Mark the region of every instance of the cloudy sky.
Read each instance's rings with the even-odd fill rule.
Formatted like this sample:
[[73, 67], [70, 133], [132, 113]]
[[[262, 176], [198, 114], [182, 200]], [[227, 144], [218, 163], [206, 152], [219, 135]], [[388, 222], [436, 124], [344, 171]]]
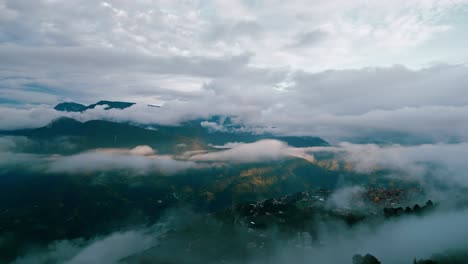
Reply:
[[350, 0], [278, 1], [247, 0], [181, 1], [166, 0], [110, 1], [80, 0], [0, 0], [0, 112], [0, 129], [10, 129], [43, 125], [59, 115], [49, 108], [59, 102], [72, 101], [88, 104], [101, 99], [160, 104], [162, 108], [152, 111], [136, 106], [124, 111], [103, 112], [101, 108], [78, 118], [86, 120], [110, 115], [112, 119], [150, 123], [176, 123], [190, 118], [221, 114], [238, 116], [245, 124], [273, 128], [279, 133], [343, 137], [369, 131], [394, 131], [428, 136], [443, 141], [455, 138], [464, 140], [468, 127], [468, 68], [466, 64], [468, 57], [468, 0], [408, 0], [378, 1]]

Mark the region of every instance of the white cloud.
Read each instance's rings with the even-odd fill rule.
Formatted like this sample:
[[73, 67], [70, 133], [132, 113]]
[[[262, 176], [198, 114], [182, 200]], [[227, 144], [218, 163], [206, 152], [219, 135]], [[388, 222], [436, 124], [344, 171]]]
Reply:
[[[466, 66], [458, 65], [437, 65], [420, 70], [411, 70], [402, 66], [397, 66], [386, 68], [369, 68], [358, 70], [346, 70], [315, 73], [279, 71], [248, 68], [234, 72], [232, 77], [222, 74], [196, 91], [187, 92], [162, 90], [154, 90], [159, 101], [165, 101], [162, 108], [148, 108], [144, 102], [123, 110], [115, 109], [106, 111], [100, 108], [89, 110], [84, 113], [63, 113], [51, 110], [51, 106], [42, 105], [2, 106], [0, 110], [5, 114], [0, 116], [0, 129], [10, 129], [41, 126], [62, 115], [68, 116], [82, 121], [101, 119], [148, 124], [158, 123], [167, 124], [176, 124], [185, 120], [218, 114], [237, 117], [249, 126], [260, 127], [275, 133], [321, 136], [328, 140], [338, 141], [344, 138], [359, 136], [369, 137], [384, 131], [407, 133], [436, 141], [465, 140], [468, 129], [468, 122], [465, 117], [468, 113], [468, 95], [464, 85], [468, 82], [468, 70]], [[274, 89], [275, 85], [289, 78], [289, 85], [281, 89]], [[141, 95], [149, 95], [146, 102], [152, 102], [150, 89], [142, 88]], [[115, 94], [127, 95], [124, 88], [115, 90]], [[137, 88], [133, 94], [139, 93]]]
[[203, 121], [199, 124], [203, 127], [206, 128], [210, 131], [226, 131], [226, 128], [221, 124], [219, 124], [216, 122]]
[[47, 249], [42, 252], [32, 252], [16, 259], [13, 263], [18, 264], [31, 264], [41, 262], [52, 262], [72, 264], [96, 263], [116, 263], [123, 258], [144, 250], [152, 246], [157, 242], [159, 232], [149, 232], [149, 230], [142, 229], [140, 230], [133, 230], [122, 232], [116, 232], [107, 236], [95, 238], [86, 242], [80, 239], [57, 241], [49, 245]]
[[195, 154], [188, 157], [189, 160], [198, 161], [214, 161], [237, 162], [250, 162], [269, 161], [283, 159], [289, 157], [295, 157], [302, 158], [311, 162], [314, 162], [314, 157], [305, 153], [304, 149], [291, 147], [282, 141], [268, 139], [262, 140], [252, 143], [238, 143], [234, 144], [230, 143], [224, 146], [218, 148], [230, 148], [226, 150]]
[[66, 156], [56, 155], [42, 155], [38, 154], [22, 153], [22, 145], [31, 143], [23, 140], [4, 138], [0, 138], [0, 170], [16, 170], [21, 169], [51, 173], [55, 173], [60, 172], [81, 174], [99, 172], [106, 172], [118, 170], [125, 172], [131, 172], [131, 175], [138, 175], [156, 173], [166, 175], [171, 175], [189, 169], [205, 168], [207, 165], [185, 160], [177, 160], [168, 155], [155, 155], [155, 150], [148, 146], [138, 146], [132, 149], [118, 148], [103, 148]]
[[386, 176], [395, 177], [405, 180], [418, 181], [424, 186], [428, 188], [433, 188], [441, 184], [451, 188], [468, 187], [468, 178], [466, 174], [468, 167], [464, 157], [468, 154], [468, 143], [464, 142], [456, 144], [447, 144], [443, 143], [435, 144], [426, 144], [414, 146], [403, 146], [399, 145], [381, 146], [373, 144], [360, 144], [342, 143], [335, 147], [311, 147], [306, 150], [311, 153], [325, 151], [337, 153], [336, 158], [342, 160], [351, 165], [354, 171], [364, 173], [371, 173], [377, 170], [390, 169], [397, 172]]
[[81, 250], [76, 256], [66, 262], [68, 264], [97, 263], [116, 263], [123, 258], [144, 250], [155, 244], [156, 239], [155, 234], [145, 234], [144, 232], [126, 231], [128, 232], [115, 233], [100, 240], [98, 240]]
[[468, 215], [466, 210], [452, 212], [438, 212], [422, 217], [404, 217], [375, 226], [361, 225], [351, 229], [344, 228], [338, 225], [325, 226], [320, 235], [320, 246], [313, 246], [303, 249], [299, 249], [289, 246], [280, 244], [277, 251], [267, 259], [269, 263], [301, 262], [338, 263], [350, 263], [354, 254], [371, 254], [375, 256], [383, 263], [410, 263], [414, 258], [421, 259], [429, 259], [434, 254], [442, 254], [449, 250], [456, 251], [465, 249], [465, 245], [468, 243], [466, 230], [467, 224], [465, 219]]
[[349, 187], [344, 187], [336, 190], [328, 197], [327, 202], [327, 206], [333, 208], [346, 209], [350, 209], [357, 210], [365, 208], [365, 203], [362, 198], [366, 188], [359, 186], [347, 186]]
[[61, 114], [49, 106], [45, 105], [40, 105], [42, 106], [37, 106], [13, 107], [0, 106], [2, 114], [0, 117], [0, 129], [3, 130], [40, 127], [46, 125], [51, 121], [61, 116]]
[[168, 156], [146, 156], [136, 155], [134, 151], [130, 151], [131, 155], [114, 153], [107, 151], [101, 151], [97, 152], [88, 152], [69, 156], [57, 157], [50, 164], [48, 171], [53, 172], [83, 173], [113, 171], [114, 170], [128, 170], [137, 175], [140, 174], [145, 174], [153, 172], [157, 172], [165, 174], [173, 174], [188, 169], [197, 167], [196, 163], [189, 161], [181, 161], [175, 160]]
[[135, 155], [150, 156], [155, 154], [155, 150], [153, 149], [149, 146], [145, 145], [140, 145], [142, 146], [138, 146], [130, 150], [129, 153]]

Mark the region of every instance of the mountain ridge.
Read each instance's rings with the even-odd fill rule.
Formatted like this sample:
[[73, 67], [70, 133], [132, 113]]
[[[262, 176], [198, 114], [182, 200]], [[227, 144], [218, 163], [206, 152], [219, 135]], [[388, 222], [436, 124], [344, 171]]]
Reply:
[[179, 126], [169, 126], [159, 125], [155, 126], [150, 129], [127, 123], [122, 123], [103, 120], [91, 120], [83, 122], [67, 117], [61, 117], [52, 121], [48, 124], [42, 127], [30, 129], [25, 129], [9, 131], [0, 131], [0, 134], [12, 136], [24, 136], [40, 140], [46, 142], [65, 137], [74, 139], [75, 143], [86, 148], [109, 147], [129, 147], [137, 145], [149, 145], [165, 152], [177, 150], [180, 144], [201, 146], [205, 149], [210, 148], [214, 145], [222, 145], [233, 142], [252, 143], [264, 139], [273, 139], [282, 141], [293, 147], [329, 146], [329, 143], [318, 137], [311, 137], [279, 136], [268, 133], [260, 134], [245, 132], [221, 131], [211, 131], [199, 124], [189, 123]]
[[124, 109], [130, 107], [136, 103], [130, 102], [114, 101], [102, 100], [101, 100], [96, 103], [88, 105], [88, 106], [74, 102], [64, 102], [57, 104], [54, 108], [55, 110], [63, 112], [83, 112], [90, 109], [93, 109], [97, 106], [107, 106], [103, 109], [107, 110], [114, 109]]

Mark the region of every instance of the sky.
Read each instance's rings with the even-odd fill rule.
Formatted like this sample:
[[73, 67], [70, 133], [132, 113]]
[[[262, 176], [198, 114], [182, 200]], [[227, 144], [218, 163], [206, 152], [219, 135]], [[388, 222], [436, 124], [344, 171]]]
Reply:
[[75, 118], [84, 120], [98, 118], [145, 123], [176, 124], [184, 120], [218, 114], [236, 116], [245, 123], [253, 126], [272, 128], [282, 134], [309, 134], [342, 138], [368, 131], [392, 131], [421, 134], [444, 141], [451, 139], [464, 140], [468, 125], [465, 119], [468, 114], [468, 51], [466, 30], [468, 26], [468, 0], [395, 0], [386, 2], [363, 0], [265, 1], [257, 0], [171, 1], [167, 0], [109, 1], [81, 0], [0, 0], [0, 111], [4, 113], [0, 119], [0, 130], [42, 126], [59, 115], [49, 108], [60, 102], [69, 101], [90, 104], [100, 100], [116, 100], [163, 105], [161, 109], [152, 111], [136, 106], [126, 110], [103, 113], [100, 109]]

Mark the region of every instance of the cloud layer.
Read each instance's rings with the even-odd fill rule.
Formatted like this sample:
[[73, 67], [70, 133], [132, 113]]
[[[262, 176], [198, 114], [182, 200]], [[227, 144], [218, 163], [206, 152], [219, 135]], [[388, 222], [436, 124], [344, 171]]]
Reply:
[[[0, 129], [9, 129], [41, 126], [60, 114], [48, 109], [56, 103], [70, 100], [88, 104], [100, 99], [131, 101], [142, 103], [123, 111], [104, 111], [100, 108], [75, 117], [81, 120], [100, 118], [122, 121], [174, 124], [184, 120], [216, 114], [235, 115], [249, 125], [271, 128], [278, 133], [316, 135], [332, 139], [387, 131], [420, 134], [438, 141], [466, 137], [468, 105], [466, 88], [468, 71], [462, 54], [466, 54], [463, 37], [465, 21], [459, 14], [466, 10], [466, 0], [393, 1], [385, 4], [363, 1], [316, 1], [312, 6], [306, 1], [257, 1], [253, 3], [238, 0], [194, 1], [177, 2], [161, 0], [146, 1], [129, 4], [124, 1], [100, 2], [87, 0], [59, 1], [21, 1], [0, 0], [0, 100], [1, 105]], [[163, 104], [162, 108], [151, 111], [142, 106], [150, 103]]]
[[[412, 70], [399, 66], [387, 68], [371, 68], [359, 70], [347, 70], [318, 73], [303, 73], [290, 74], [268, 70], [257, 71], [249, 68], [231, 76], [220, 76], [202, 86], [199, 90], [167, 95], [162, 108], [151, 108], [142, 103], [123, 110], [116, 109], [108, 110], [101, 108], [92, 109], [82, 113], [63, 113], [53, 110], [51, 105], [33, 105], [0, 106], [0, 110], [5, 114], [0, 117], [0, 129], [12, 129], [41, 126], [62, 115], [82, 120], [101, 119], [148, 124], [176, 124], [185, 120], [219, 114], [233, 116], [237, 116], [238, 120], [251, 127], [262, 127], [275, 133], [321, 136], [334, 142], [351, 137], [371, 138], [384, 132], [396, 133], [393, 139], [406, 135], [427, 138], [426, 142], [451, 141], [462, 141], [466, 139], [468, 106], [468, 95], [465, 86], [468, 81], [468, 69], [464, 66], [441, 65], [419, 70]], [[291, 82], [290, 86], [281, 90], [271, 89], [286, 76]], [[136, 95], [139, 90], [132, 90], [132, 94]], [[160, 93], [153, 89], [154, 94]]]
[[[0, 151], [0, 170], [15, 170], [22, 169], [52, 173], [64, 173], [82, 174], [117, 171], [124, 172], [129, 172], [133, 175], [140, 175], [154, 173], [165, 175], [171, 175], [186, 170], [206, 167], [191, 161], [181, 160], [177, 160], [168, 155], [155, 155], [155, 150], [148, 146], [138, 146], [132, 149], [100, 149], [92, 150], [76, 154], [64, 156], [58, 155], [41, 155], [17, 152], [16, 147]], [[7, 147], [15, 141], [6, 138], [0, 144], [0, 150], [2, 146]]]
[[[339, 223], [317, 223], [321, 226], [319, 234], [320, 244], [315, 243], [309, 239], [305, 235], [287, 239], [275, 239], [276, 250], [266, 255], [262, 254], [254, 254], [248, 258], [244, 255], [241, 261], [234, 259], [229, 263], [283, 263], [288, 262], [303, 263], [318, 262], [327, 264], [342, 263], [349, 263], [354, 254], [373, 254], [383, 263], [395, 264], [411, 262], [413, 258], [428, 259], [434, 254], [444, 253], [448, 250], [454, 251], [466, 249], [468, 224], [465, 220], [468, 215], [466, 210], [454, 212], [440, 211], [423, 216], [415, 216], [403, 217], [387, 221], [376, 226], [363, 224], [350, 229]], [[165, 229], [150, 227], [114, 233], [92, 239], [88, 241], [75, 240], [69, 241], [57, 241], [49, 245], [47, 249], [37, 252], [32, 252], [16, 259], [15, 264], [24, 264], [35, 263], [39, 260], [44, 261], [57, 261], [63, 263], [117, 263], [121, 259], [131, 255], [143, 252], [150, 247], [164, 242], [164, 235]], [[202, 240], [207, 250], [216, 243], [221, 243], [226, 238], [221, 235], [211, 234], [208, 239]], [[162, 220], [159, 225], [166, 225], [182, 227], [185, 225], [172, 222], [183, 222], [180, 218], [184, 215], [179, 212], [173, 221]], [[245, 246], [249, 241], [244, 241], [249, 237], [240, 235], [234, 237], [233, 245]], [[180, 241], [179, 245], [187, 245], [190, 235], [182, 233], [177, 237]], [[195, 232], [201, 232], [207, 228], [198, 222], [190, 228]], [[269, 230], [264, 230], [262, 235], [274, 238], [276, 233]], [[195, 257], [195, 262], [208, 262], [210, 258], [202, 255], [200, 259]], [[239, 227], [238, 232], [244, 234], [252, 232]], [[178, 245], [171, 254], [180, 250], [187, 250]], [[206, 222], [214, 224], [212, 220], [204, 217]], [[204, 256], [208, 261], [203, 261]]]
[[[423, 186], [429, 190], [433, 188], [437, 189], [442, 186], [447, 187], [455, 192], [455, 189], [468, 187], [468, 178], [466, 174], [468, 167], [464, 157], [468, 154], [468, 144], [465, 142], [454, 144], [426, 144], [414, 146], [407, 146], [395, 145], [381, 146], [374, 144], [353, 144], [344, 142], [335, 147], [317, 147], [305, 148], [306, 152], [313, 155], [318, 152], [331, 152], [335, 154], [334, 159], [340, 160], [350, 165], [353, 171], [366, 174], [384, 170], [389, 170], [392, 172], [381, 177], [391, 177], [402, 180], [419, 182]], [[448, 194], [441, 193], [442, 196], [447, 196]]]
[[251, 162], [272, 161], [282, 159], [289, 157], [295, 157], [302, 158], [311, 162], [315, 161], [313, 156], [306, 153], [304, 149], [291, 147], [281, 141], [268, 139], [266, 140], [262, 140], [252, 143], [234, 143], [236, 144], [229, 143], [224, 146], [217, 147], [223, 149], [227, 148], [227, 150], [223, 150], [205, 153], [201, 153], [189, 156], [188, 159], [195, 161], [213, 161], [236, 162]]

